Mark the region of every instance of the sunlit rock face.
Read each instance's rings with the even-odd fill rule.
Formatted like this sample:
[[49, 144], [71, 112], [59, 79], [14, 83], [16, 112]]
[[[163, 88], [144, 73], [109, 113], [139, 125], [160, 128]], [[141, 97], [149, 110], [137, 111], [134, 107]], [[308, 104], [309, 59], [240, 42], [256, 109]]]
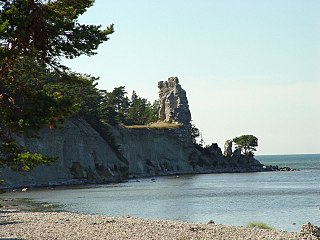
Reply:
[[166, 81], [161, 81], [158, 83], [159, 93], [159, 100], [160, 104], [159, 117], [160, 121], [171, 122], [182, 124], [186, 126], [190, 126], [191, 115], [186, 95], [186, 91], [182, 89], [182, 88], [177, 77], [171, 77]]
[[232, 150], [233, 142], [232, 140], [227, 140], [224, 145], [224, 156], [227, 157], [231, 157], [233, 152]]

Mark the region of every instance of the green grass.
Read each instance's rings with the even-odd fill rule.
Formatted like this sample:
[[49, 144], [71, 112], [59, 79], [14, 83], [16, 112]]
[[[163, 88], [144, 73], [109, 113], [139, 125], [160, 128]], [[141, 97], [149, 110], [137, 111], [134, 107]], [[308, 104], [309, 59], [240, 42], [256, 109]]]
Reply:
[[165, 122], [155, 122], [157, 123], [152, 123], [145, 125], [139, 125], [125, 126], [126, 128], [133, 129], [176, 129], [182, 127], [182, 125], [180, 124]]
[[267, 225], [267, 224], [260, 222], [251, 222], [247, 224], [247, 227], [252, 228], [257, 227], [255, 228], [263, 229], [274, 230], [274, 228], [271, 228], [273, 227]]

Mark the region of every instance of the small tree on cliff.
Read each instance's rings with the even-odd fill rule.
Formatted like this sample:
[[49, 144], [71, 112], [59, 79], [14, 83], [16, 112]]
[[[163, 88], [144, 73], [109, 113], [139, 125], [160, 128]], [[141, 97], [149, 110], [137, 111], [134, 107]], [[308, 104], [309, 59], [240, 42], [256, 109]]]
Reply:
[[256, 151], [256, 147], [258, 146], [258, 138], [253, 135], [241, 135], [241, 136], [234, 138], [233, 141], [236, 145], [236, 149], [240, 149], [242, 154], [246, 156], [254, 156], [254, 151]]

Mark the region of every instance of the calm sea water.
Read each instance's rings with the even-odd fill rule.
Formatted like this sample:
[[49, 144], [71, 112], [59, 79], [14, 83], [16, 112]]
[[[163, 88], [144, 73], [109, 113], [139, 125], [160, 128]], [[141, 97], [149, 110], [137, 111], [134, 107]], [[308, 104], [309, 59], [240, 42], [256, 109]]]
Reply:
[[36, 201], [47, 202], [61, 205], [63, 210], [85, 213], [118, 216], [133, 216], [154, 219], [166, 219], [184, 221], [205, 223], [212, 219], [217, 223], [232, 225], [244, 225], [253, 221], [260, 221], [281, 230], [294, 231], [299, 231], [302, 224], [308, 221], [320, 226], [320, 154], [312, 155], [291, 155], [257, 156], [258, 160], [265, 164], [285, 166], [302, 169], [301, 171], [287, 172], [274, 172], [230, 174], [207, 174], [180, 176], [180, 178], [170, 177], [158, 177], [154, 180], [148, 179], [132, 180], [126, 183], [67, 188], [57, 188], [49, 190], [40, 189], [22, 193], [10, 193], [5, 197], [28, 198]]

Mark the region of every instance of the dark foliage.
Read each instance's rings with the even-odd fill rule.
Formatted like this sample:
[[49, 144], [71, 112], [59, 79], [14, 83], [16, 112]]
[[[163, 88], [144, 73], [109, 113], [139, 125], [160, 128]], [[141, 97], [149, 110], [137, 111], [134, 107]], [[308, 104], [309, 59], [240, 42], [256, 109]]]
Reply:
[[258, 138], [253, 135], [242, 135], [240, 136], [233, 139], [233, 140], [236, 145], [236, 148], [241, 150], [241, 152], [243, 155], [253, 157], [254, 155], [254, 151], [256, 151], [256, 147], [258, 146]]
[[81, 101], [85, 98], [78, 98], [78, 91], [95, 91], [87, 80], [76, 74], [68, 72], [68, 68], [60, 63], [60, 57], [73, 58], [84, 54], [89, 56], [94, 54], [99, 44], [107, 40], [109, 34], [113, 33], [113, 24], [103, 30], [100, 26], [79, 24], [77, 18], [87, 10], [93, 4], [93, 0], [80, 0], [76, 1], [70, 0], [43, 1], [39, 0], [5, 0], [0, 2], [0, 136], [0, 166], [7, 165], [15, 169], [28, 171], [38, 164], [49, 163], [55, 159], [36, 153], [31, 153], [26, 149], [18, 145], [14, 140], [15, 136], [21, 134], [34, 135], [37, 130], [46, 124], [50, 127], [54, 127], [65, 118], [80, 110], [88, 113], [91, 106], [85, 106], [89, 101]]

